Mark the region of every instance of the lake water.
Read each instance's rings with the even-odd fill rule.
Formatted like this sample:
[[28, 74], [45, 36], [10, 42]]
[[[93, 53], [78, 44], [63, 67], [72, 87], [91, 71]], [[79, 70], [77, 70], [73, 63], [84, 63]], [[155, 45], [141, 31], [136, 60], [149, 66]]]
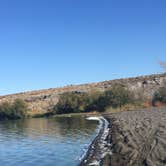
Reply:
[[89, 121], [82, 117], [60, 117], [56, 118], [49, 118], [31, 119], [12, 121], [1, 121], [0, 124], [0, 166], [74, 166], [78, 165], [80, 161], [80, 157], [84, 154], [88, 146], [94, 138], [97, 132], [96, 128], [97, 128], [98, 121]]

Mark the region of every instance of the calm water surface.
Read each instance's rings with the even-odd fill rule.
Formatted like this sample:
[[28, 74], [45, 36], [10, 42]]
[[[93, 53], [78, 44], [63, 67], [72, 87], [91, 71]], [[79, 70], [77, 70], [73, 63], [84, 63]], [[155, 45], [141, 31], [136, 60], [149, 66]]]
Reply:
[[83, 154], [85, 150], [94, 138], [96, 134], [97, 122], [95, 121], [89, 121], [84, 118], [80, 117], [60, 117], [58, 118], [51, 118], [47, 119], [43, 118], [39, 119], [32, 119], [12, 121], [0, 121], [0, 166], [74, 166], [79, 164], [79, 159]]

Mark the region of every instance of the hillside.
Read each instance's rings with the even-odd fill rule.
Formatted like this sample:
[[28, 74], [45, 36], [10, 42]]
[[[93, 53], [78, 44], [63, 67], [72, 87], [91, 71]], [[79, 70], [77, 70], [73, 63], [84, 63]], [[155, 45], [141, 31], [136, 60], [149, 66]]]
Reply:
[[53, 106], [58, 102], [59, 95], [65, 92], [79, 91], [80, 92], [87, 92], [93, 90], [99, 90], [103, 91], [110, 88], [111, 86], [115, 84], [119, 84], [123, 85], [127, 87], [131, 90], [137, 95], [141, 95], [143, 97], [147, 99], [151, 98], [155, 90], [156, 90], [164, 83], [162, 82], [166, 82], [166, 73], [162, 74], [158, 74], [145, 76], [136, 77], [132, 78], [119, 79], [94, 83], [87, 84], [77, 85], [66, 86], [61, 88], [54, 88], [42, 90], [26, 92], [22, 93], [8, 95], [4, 96], [0, 96], [0, 103], [7, 101], [12, 102], [17, 98], [20, 98], [24, 100], [28, 103], [30, 111], [31, 109], [33, 114], [34, 113], [44, 113], [46, 112]]

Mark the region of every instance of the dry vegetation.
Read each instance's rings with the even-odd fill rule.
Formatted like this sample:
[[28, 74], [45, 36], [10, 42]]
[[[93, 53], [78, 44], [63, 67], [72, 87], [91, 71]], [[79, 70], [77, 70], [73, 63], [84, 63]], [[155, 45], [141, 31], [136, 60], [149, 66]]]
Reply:
[[25, 118], [27, 116], [27, 112], [28, 110], [27, 105], [24, 101], [20, 99], [16, 99], [13, 103], [5, 102], [0, 105], [0, 120], [11, 119], [16, 119]]
[[[110, 107], [110, 103], [108, 104], [106, 109], [109, 107], [111, 111], [125, 110], [129, 110], [137, 108], [138, 106], [143, 107], [150, 107], [151, 105], [151, 100], [153, 96], [153, 94], [164, 84], [162, 83], [166, 81], [166, 73], [162, 74], [146, 76], [132, 78], [112, 80], [110, 81], [106, 81], [97, 83], [78, 85], [74, 86], [72, 85], [60, 88], [51, 89], [35, 91], [16, 94], [4, 96], [0, 96], [0, 104], [5, 103], [3, 102], [13, 103], [17, 98], [21, 99], [27, 103], [28, 107], [28, 113], [32, 116], [38, 114], [42, 115], [48, 113], [54, 109], [55, 111], [55, 107], [58, 102], [63, 94], [78, 93], [84, 94], [83, 100], [85, 100], [85, 98], [90, 98], [94, 100], [92, 101], [88, 101], [92, 104], [87, 104], [89, 105], [85, 107], [85, 106], [88, 102], [85, 104], [80, 105], [80, 107], [76, 109], [82, 112], [86, 108], [87, 111], [97, 110], [99, 111], [103, 111], [103, 109], [99, 110], [99, 106], [95, 108], [94, 105], [98, 105], [93, 102], [98, 100], [94, 98], [94, 95], [97, 99], [99, 95], [94, 93], [103, 93], [104, 91], [108, 91], [113, 87], [115, 87], [115, 85], [121, 85], [121, 86], [126, 88], [126, 89], [134, 94], [134, 99], [138, 99], [140, 101], [135, 104], [128, 103], [124, 104], [120, 104], [120, 108], [116, 108], [115, 100]], [[102, 105], [107, 100], [102, 101], [104, 97], [101, 94], [99, 103], [97, 104], [101, 103], [100, 108], [105, 107], [103, 106]], [[84, 96], [88, 93], [88, 97]], [[161, 103], [157, 104], [155, 105], [160, 105]], [[120, 101], [119, 99], [118, 102]]]

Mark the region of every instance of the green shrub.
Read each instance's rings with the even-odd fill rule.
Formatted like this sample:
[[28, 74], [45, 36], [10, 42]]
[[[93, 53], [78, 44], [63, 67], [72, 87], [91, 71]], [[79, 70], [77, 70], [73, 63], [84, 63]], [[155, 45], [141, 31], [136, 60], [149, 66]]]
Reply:
[[84, 93], [68, 92], [69, 93], [65, 93], [61, 95], [58, 103], [54, 108], [54, 110], [57, 114], [68, 113], [74, 113], [83, 111], [85, 109], [86, 101], [87, 100], [89, 99], [86, 99], [86, 95]]
[[12, 105], [12, 111], [15, 117], [20, 118], [25, 117], [27, 113], [27, 105], [24, 101], [20, 99], [16, 99]]
[[90, 112], [91, 111], [96, 111], [101, 112], [105, 111], [105, 109], [108, 105], [108, 100], [106, 100], [106, 97], [104, 93], [102, 94], [101, 94], [94, 98], [93, 97], [92, 99], [90, 95], [91, 100], [90, 104], [89, 102], [88, 105], [86, 107], [86, 111]]
[[155, 92], [152, 100], [152, 104], [155, 105], [156, 101], [157, 102], [165, 103], [166, 105], [166, 86], [162, 86], [164, 87], [161, 87]]
[[105, 111], [106, 108], [111, 106], [112, 107], [120, 107], [126, 104], [129, 104], [134, 102], [133, 98], [133, 94], [128, 90], [126, 88], [119, 85], [115, 85], [117, 86], [113, 86], [111, 89], [104, 92], [93, 92], [87, 93], [71, 92], [65, 93], [60, 96], [58, 104], [53, 109], [56, 114], [76, 113], [81, 112], [87, 112], [96, 111], [101, 112]]
[[9, 119], [17, 119], [24, 118], [26, 115], [27, 109], [27, 105], [24, 101], [20, 99], [16, 99], [13, 103], [5, 102], [0, 105], [0, 120]]
[[80, 112], [84, 112], [97, 111], [102, 109], [97, 108], [102, 104], [98, 102], [99, 98], [101, 97], [101, 93], [99, 92], [82, 93], [76, 92], [69, 92], [61, 95], [58, 103], [54, 108], [54, 112], [57, 114], [76, 113]]
[[132, 103], [136, 100], [134, 100], [134, 96], [133, 93], [124, 87], [120, 85], [114, 85], [111, 89], [106, 91], [105, 94], [105, 99], [109, 106], [115, 107], [114, 108], [123, 106], [123, 105]]

